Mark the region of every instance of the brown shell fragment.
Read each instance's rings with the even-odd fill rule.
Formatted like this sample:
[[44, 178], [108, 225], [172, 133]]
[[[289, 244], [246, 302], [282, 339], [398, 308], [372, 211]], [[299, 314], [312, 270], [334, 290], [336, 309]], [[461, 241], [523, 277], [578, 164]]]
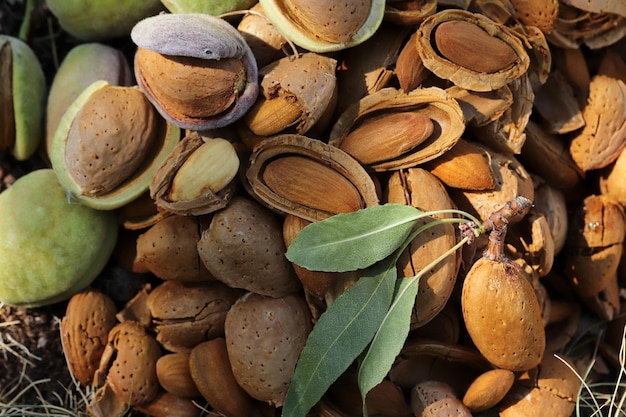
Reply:
[[184, 281], [207, 281], [215, 279], [206, 269], [200, 260], [197, 250], [197, 243], [200, 239], [199, 224], [198, 219], [190, 216], [173, 215], [159, 221], [139, 236], [136, 243], [137, 252], [134, 262], [141, 265], [158, 277], [165, 280], [176, 279]]
[[317, 140], [300, 135], [278, 135], [260, 143], [251, 155], [246, 173], [246, 185], [256, 199], [281, 214], [292, 214], [311, 221], [320, 220], [341, 212], [352, 211], [378, 204], [378, 198], [373, 180], [359, 163], [347, 153], [338, 148]]
[[585, 128], [570, 142], [570, 152], [574, 161], [584, 172], [605, 167], [617, 159], [621, 151], [626, 145], [626, 85], [621, 80], [602, 75], [597, 75], [591, 79], [588, 103], [583, 111], [583, 117], [585, 121]]
[[[391, 88], [386, 88], [365, 97], [348, 108], [339, 118], [331, 130], [329, 143], [342, 149], [343, 143], [350, 134], [373, 118], [380, 117], [381, 114], [406, 112], [418, 114], [431, 122], [433, 127], [432, 133], [416, 146], [399, 147], [395, 154], [387, 152], [387, 159], [368, 164], [368, 167], [376, 171], [387, 171], [413, 167], [442, 155], [458, 141], [465, 129], [463, 113], [457, 101], [450, 96], [442, 89], [435, 87], [417, 88], [407, 93]], [[407, 140], [413, 141], [409, 138], [399, 138], [396, 142], [403, 143]], [[397, 127], [389, 125], [389, 131], [391, 132]], [[422, 122], [422, 126], [426, 127], [430, 124]]]
[[185, 215], [199, 215], [211, 213], [224, 207], [233, 196], [233, 181], [239, 168], [239, 160], [233, 145], [224, 139], [218, 138], [213, 139], [200, 137], [196, 132], [192, 132], [181, 140], [174, 148], [158, 168], [150, 184], [150, 196], [154, 199], [157, 206], [170, 212]]
[[[511, 82], [526, 72], [530, 64], [530, 59], [519, 38], [506, 27], [482, 15], [462, 10], [449, 9], [441, 11], [430, 16], [423, 21], [418, 30], [417, 46], [425, 66], [436, 75], [468, 90], [489, 91], [499, 88]], [[482, 54], [476, 54], [477, 49]]]
[[156, 340], [171, 352], [189, 352], [194, 346], [203, 341], [223, 335], [225, 315], [241, 293], [219, 282], [203, 283], [183, 283], [179, 281], [166, 281], [155, 288], [148, 296], [147, 303], [153, 318], [153, 326], [156, 332]]
[[156, 361], [161, 355], [160, 346], [152, 336], [138, 323], [131, 321], [125, 321], [115, 326], [109, 333], [107, 346], [100, 362], [100, 366], [95, 376], [95, 385], [102, 385], [105, 379], [115, 394], [130, 405], [137, 405], [146, 404], [155, 398], [159, 391], [159, 385], [156, 370]]

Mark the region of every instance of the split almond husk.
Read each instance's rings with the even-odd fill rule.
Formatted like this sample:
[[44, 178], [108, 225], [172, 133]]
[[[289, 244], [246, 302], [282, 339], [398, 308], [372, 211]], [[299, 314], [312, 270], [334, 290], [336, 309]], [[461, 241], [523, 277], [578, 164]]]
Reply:
[[[346, 146], [360, 157], [372, 162], [366, 165], [376, 171], [387, 171], [412, 167], [438, 157], [454, 146], [463, 133], [465, 125], [462, 111], [458, 103], [443, 90], [436, 87], [417, 88], [407, 93], [391, 88], [386, 88], [365, 97], [348, 108], [337, 120], [330, 133], [330, 144], [342, 149]], [[394, 143], [388, 149], [383, 148], [384, 142], [389, 139]], [[408, 113], [398, 117], [397, 113]]]
[[246, 173], [246, 185], [254, 197], [270, 208], [282, 214], [292, 214], [311, 221], [316, 221], [343, 212], [348, 212], [378, 204], [378, 198], [373, 180], [356, 160], [340, 149], [315, 139], [300, 135], [278, 135], [260, 143], [251, 155]]
[[617, 159], [621, 151], [626, 145], [626, 85], [621, 80], [602, 75], [596, 75], [591, 81], [588, 102], [582, 113], [586, 124], [583, 130], [570, 142], [570, 152], [574, 161], [584, 172], [605, 167]]
[[305, 53], [295, 57], [286, 57], [276, 61], [260, 69], [259, 74], [261, 78], [260, 87], [260, 96], [252, 107], [243, 118], [243, 123], [252, 134], [259, 136], [271, 136], [282, 132], [304, 134], [319, 122], [326, 118], [325, 115], [332, 114], [336, 95], [336, 79], [335, 74], [336, 60], [325, 56], [313, 53]]
[[482, 15], [462, 10], [448, 9], [439, 12], [425, 19], [418, 29], [418, 49], [425, 66], [437, 76], [469, 90], [488, 91], [499, 88], [516, 79], [526, 72], [530, 64], [530, 59], [520, 39], [506, 27]]

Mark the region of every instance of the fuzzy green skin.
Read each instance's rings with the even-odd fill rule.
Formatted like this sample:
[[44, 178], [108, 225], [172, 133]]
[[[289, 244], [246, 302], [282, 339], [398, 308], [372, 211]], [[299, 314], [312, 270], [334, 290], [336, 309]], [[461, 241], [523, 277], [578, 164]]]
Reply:
[[10, 41], [13, 61], [12, 68], [12, 80], [15, 127], [15, 143], [11, 152], [16, 159], [22, 161], [27, 159], [34, 154], [42, 141], [42, 126], [45, 102], [47, 90], [44, 72], [37, 57], [30, 47], [20, 39], [0, 34], [0, 45]]
[[40, 169], [22, 177], [0, 195], [0, 301], [15, 306], [36, 307], [63, 301], [90, 284], [102, 270], [109, 259], [117, 239], [118, 228], [116, 215], [112, 212], [98, 211], [76, 203], [68, 203], [67, 194], [51, 169]]
[[57, 17], [62, 28], [74, 37], [84, 41], [95, 41], [127, 36], [135, 23], [146, 17], [154, 15], [165, 9], [159, 0], [126, 0], [122, 1], [114, 0], [47, 0], [46, 3], [51, 12]]
[[258, 2], [256, 0], [161, 0], [164, 6], [172, 13], [200, 13], [209, 14], [215, 16], [229, 12], [248, 9]]

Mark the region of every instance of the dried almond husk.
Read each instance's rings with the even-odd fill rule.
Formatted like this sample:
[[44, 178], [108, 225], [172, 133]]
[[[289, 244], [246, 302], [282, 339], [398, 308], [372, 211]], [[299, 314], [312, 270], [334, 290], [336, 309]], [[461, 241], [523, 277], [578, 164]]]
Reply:
[[463, 111], [464, 116], [468, 124], [475, 126], [483, 126], [498, 120], [513, 104], [513, 95], [511, 89], [507, 86], [487, 92], [483, 92], [471, 91], [457, 86], [453, 86], [446, 89], [447, 92], [458, 101]]
[[[562, 1], [559, 6], [559, 12], [552, 31], [548, 36], [551, 44], [565, 48], [578, 49], [582, 44], [592, 49], [599, 49], [613, 44], [620, 40], [626, 33], [626, 18], [622, 15], [611, 13], [600, 13], [588, 10], [589, 4], [596, 4], [601, 6], [606, 2], [584, 2], [585, 6], [579, 9], [583, 2], [579, 2], [575, 5], [569, 5], [570, 2]], [[612, 2], [610, 3], [620, 4], [620, 2]]]
[[567, 248], [567, 254], [564, 265], [564, 272], [570, 280], [577, 294], [581, 297], [591, 297], [599, 293], [616, 274], [623, 249], [623, 244], [626, 231], [626, 215], [621, 204], [607, 195], [589, 195], [570, 218]]
[[[449, 80], [455, 84], [469, 90], [488, 91], [499, 88], [518, 78], [528, 70], [530, 59], [520, 39], [508, 28], [482, 15], [463, 10], [447, 9], [434, 14], [423, 21], [418, 30], [418, 49], [425, 66], [441, 79]], [[435, 37], [440, 38], [436, 45]]]
[[547, 219], [554, 243], [554, 247], [555, 255], [559, 253], [565, 244], [567, 238], [568, 224], [568, 215], [564, 192], [544, 181], [540, 178], [534, 175], [533, 179], [535, 186], [535, 198], [533, 202], [534, 206], [533, 209], [545, 215]]
[[389, 86], [393, 79], [394, 72], [393, 68], [397, 63], [402, 44], [409, 32], [409, 28], [383, 23], [372, 37], [362, 44], [345, 51], [337, 69], [338, 88], [340, 92], [337, 99], [336, 114], [341, 114], [351, 105], [366, 96]]
[[527, 169], [538, 175], [547, 182], [556, 187], [564, 189], [571, 188], [578, 184], [583, 176], [583, 174], [571, 157], [567, 148], [567, 144], [564, 139], [545, 131], [540, 125], [530, 120], [526, 128], [526, 140], [518, 158]]
[[[417, 88], [407, 93], [391, 88], [387, 88], [367, 96], [347, 109], [335, 123], [331, 131], [329, 143], [341, 149], [344, 140], [353, 132], [361, 126], [367, 123], [369, 118], [382, 117], [380, 115], [404, 112], [409, 113], [416, 113], [423, 117], [422, 128], [426, 128], [428, 118], [434, 127], [431, 134], [416, 145], [414, 143], [415, 139], [410, 134], [405, 138], [394, 138], [395, 143], [401, 144], [396, 150], [390, 149], [384, 152], [385, 158], [366, 165], [376, 171], [386, 171], [412, 167], [438, 157], [454, 146], [463, 133], [465, 125], [462, 111], [458, 103], [443, 90], [436, 87]], [[389, 135], [395, 134], [399, 126], [389, 125]], [[385, 138], [376, 137], [375, 140], [379, 140], [384, 142]], [[405, 130], [410, 130], [410, 126], [404, 126]], [[411, 145], [405, 146], [407, 142]]]
[[615, 161], [626, 144], [626, 84], [620, 80], [603, 75], [597, 75], [592, 78], [589, 86], [590, 90], [587, 104], [583, 111], [583, 117], [586, 124], [582, 130], [570, 143], [570, 152], [575, 163], [584, 171], [588, 171], [605, 167]]
[[435, 0], [398, 0], [396, 1], [387, 1], [385, 5], [384, 21], [392, 23], [396, 25], [411, 26], [419, 25], [426, 17], [435, 13], [437, 8], [438, 2]]
[[584, 120], [581, 109], [576, 98], [572, 87], [558, 69], [554, 69], [544, 84], [535, 91], [534, 109], [542, 118], [543, 124], [549, 133], [562, 134], [572, 132], [584, 126]]
[[352, 211], [378, 204], [378, 198], [374, 182], [362, 166], [352, 157], [340, 149], [315, 139], [295, 134], [284, 134], [275, 136], [259, 143], [251, 154], [245, 174], [246, 178], [244, 184], [254, 198], [278, 213], [295, 215], [311, 221], [317, 221], [342, 212]]
[[611, 164], [602, 174], [599, 180], [600, 189], [602, 193], [610, 196], [614, 198], [622, 204], [622, 206], [626, 207], [626, 148], [624, 148], [614, 163]]
[[476, 139], [498, 151], [505, 153], [519, 154], [523, 146], [526, 139], [525, 129], [530, 119], [532, 113], [534, 97], [535, 97], [531, 81], [528, 74], [524, 74], [512, 81], [508, 85], [513, 97], [513, 103], [499, 118], [483, 126], [469, 126], [469, 129], [476, 138]]

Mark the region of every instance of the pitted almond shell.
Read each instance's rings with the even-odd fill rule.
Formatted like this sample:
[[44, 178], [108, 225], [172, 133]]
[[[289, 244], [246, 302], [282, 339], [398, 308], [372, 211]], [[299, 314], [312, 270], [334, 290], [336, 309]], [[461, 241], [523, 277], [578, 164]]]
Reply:
[[520, 39], [508, 28], [482, 15], [469, 12], [464, 10], [448, 9], [436, 13], [426, 18], [418, 28], [417, 47], [425, 66], [437, 76], [469, 90], [482, 91], [490, 91], [506, 85], [526, 72], [530, 63], [530, 59]]
[[454, 146], [442, 155], [424, 164], [422, 167], [438, 178], [441, 182], [450, 187], [471, 190], [489, 190], [495, 187], [495, 178], [489, 162], [489, 158], [486, 152], [472, 143], [464, 139], [460, 138]]
[[161, 220], [138, 236], [136, 243], [136, 255], [133, 263], [141, 265], [161, 279], [166, 280], [197, 281], [209, 281], [214, 279], [201, 262], [197, 250], [197, 243], [200, 238], [200, 223], [196, 217], [192, 216], [172, 215]]
[[570, 152], [573, 159], [582, 171], [587, 171], [602, 168], [607, 166], [616, 160], [620, 153], [626, 146], [626, 84], [620, 80], [603, 75], [597, 75], [591, 79], [588, 102], [583, 111], [583, 117], [585, 121], [585, 127], [570, 143]]
[[514, 102], [513, 93], [509, 87], [505, 86], [491, 91], [485, 92], [472, 91], [458, 86], [453, 86], [446, 89], [449, 94], [458, 101], [460, 105], [467, 123], [473, 126], [483, 126], [493, 122], [502, 117], [505, 112], [509, 111]]
[[275, 213], [250, 197], [237, 196], [226, 207], [214, 214], [210, 226], [203, 231], [198, 246], [200, 256], [207, 269], [220, 281], [233, 288], [240, 288], [257, 293], [274, 297], [278, 297], [299, 291], [301, 286], [291, 264], [284, 255], [286, 250], [282, 232], [282, 225]]
[[432, 380], [428, 380], [419, 383], [412, 388], [410, 401], [412, 411], [415, 416], [430, 417], [435, 417], [445, 415], [464, 417], [471, 417], [472, 413], [458, 398], [451, 387], [446, 382]]
[[[429, 211], [455, 208], [454, 204], [440, 181], [430, 173], [420, 168], [414, 168], [395, 172], [388, 181], [386, 201], [392, 203], [410, 205], [424, 211]], [[424, 325], [434, 318], [443, 309], [451, 294], [455, 284], [459, 263], [458, 253], [453, 253], [440, 262], [437, 267], [424, 273], [419, 282], [417, 296], [419, 300], [415, 305], [411, 321], [411, 328], [415, 329]], [[439, 224], [428, 229], [414, 238], [398, 260], [397, 264], [400, 277], [413, 277], [422, 271], [431, 261], [449, 250], [456, 244], [457, 239], [455, 229], [451, 224]], [[434, 217], [428, 217], [417, 222], [416, 227], [421, 227], [436, 220]]]
[[[344, 140], [360, 125], [366, 122], [370, 118], [382, 113], [405, 112], [413, 112], [430, 120], [433, 125], [437, 127], [430, 135], [417, 146], [406, 152], [386, 160], [369, 164], [368, 167], [376, 171], [387, 171], [412, 167], [438, 157], [454, 146], [461, 136], [465, 128], [465, 122], [462, 111], [457, 101], [451, 97], [443, 90], [436, 87], [417, 88], [407, 93], [391, 88], [386, 88], [367, 96], [350, 106], [336, 121], [331, 131], [329, 144], [341, 148]], [[390, 132], [395, 128], [389, 126]]]
[[[53, 140], [51, 159], [53, 168], [60, 182], [79, 202], [96, 209], [107, 210], [118, 208], [137, 198], [147, 190], [151, 179], [159, 165], [180, 139], [180, 130], [160, 118], [151, 105], [146, 105], [143, 96], [136, 87], [112, 86], [104, 81], [96, 81], [84, 90], [68, 109], [61, 119]], [[147, 131], [155, 137], [143, 137], [146, 126], [152, 125]]]
[[311, 221], [320, 220], [341, 212], [353, 211], [378, 204], [378, 199], [374, 183], [363, 167], [352, 157], [340, 149], [318, 140], [299, 135], [279, 135], [259, 143], [251, 155], [246, 173], [246, 186], [254, 197], [272, 209], [283, 214], [292, 214]]
[[156, 340], [171, 352], [188, 352], [196, 345], [205, 340], [223, 335], [225, 317], [229, 309], [239, 296], [240, 292], [225, 285], [220, 282], [200, 283], [185, 283], [178, 281], [167, 281], [157, 286], [148, 296], [147, 303], [153, 318], [153, 325], [156, 331]]
[[189, 367], [193, 381], [202, 395], [214, 410], [226, 416], [233, 417], [249, 417], [252, 406], [252, 399], [237, 382], [233, 374], [225, 340], [222, 336], [214, 339], [200, 343], [193, 348], [189, 356]]
[[474, 413], [486, 410], [493, 407], [503, 399], [506, 394], [511, 388], [515, 380], [515, 374], [511, 371], [503, 369], [494, 369], [484, 373], [474, 380], [464, 395], [462, 400], [465, 405]]
[[156, 361], [161, 355], [161, 349], [156, 340], [146, 332], [145, 328], [133, 321], [126, 321], [116, 325], [109, 333], [107, 346], [100, 362], [100, 366], [95, 377], [96, 385], [101, 385], [105, 378], [114, 393], [132, 406], [136, 405], [147, 404], [155, 398], [160, 389], [156, 373]]
[[558, 15], [559, 7], [559, 0], [536, 0], [532, 1], [524, 0], [511, 0], [511, 2], [516, 11], [519, 18], [524, 25], [537, 27], [543, 32], [547, 34], [551, 32]]
[[356, 2], [323, 0], [314, 2], [303, 0], [294, 1], [274, 0], [262, 0], [260, 3], [269, 20], [287, 37], [297, 45], [312, 52], [328, 52], [341, 50], [355, 46], [370, 38], [376, 31], [380, 25], [384, 16], [385, 0], [360, 0]]
[[64, 353], [73, 376], [82, 384], [86, 386], [90, 384], [97, 369], [106, 345], [109, 331], [117, 324], [115, 316], [117, 309], [112, 299], [104, 293], [93, 290], [86, 290], [73, 296], [68, 303], [65, 315], [61, 322], [61, 336], [63, 344]]
[[234, 185], [233, 181], [239, 169], [240, 161], [234, 146], [227, 139], [217, 138], [203, 138], [196, 132], [192, 132], [180, 141], [158, 167], [150, 184], [150, 196], [154, 199], [157, 206], [173, 213], [184, 215], [199, 215], [211, 213], [224, 207], [232, 197]]
[[[146, 49], [165, 56], [184, 57], [221, 62], [219, 61], [236, 63], [232, 85], [235, 95], [226, 93], [227, 101], [231, 103], [222, 111], [202, 117], [193, 117], [163, 101], [153, 90], [165, 88], [159, 74], [153, 81], [144, 79], [142, 61], [138, 54], [135, 55], [135, 74], [138, 84], [163, 117], [181, 128], [195, 130], [206, 130], [226, 126], [241, 118], [254, 102], [258, 94], [258, 69], [254, 55], [239, 32], [228, 21], [211, 15], [196, 13], [182, 14], [162, 14], [149, 17], [137, 23], [131, 33], [132, 40], [140, 49]], [[191, 76], [192, 85], [190, 93], [202, 95], [202, 91], [194, 91], [203, 80], [193, 75], [199, 68], [191, 66], [184, 71]], [[210, 95], [212, 86], [207, 84], [205, 94]], [[175, 78], [174, 74], [167, 73], [162, 76]], [[232, 73], [226, 77], [231, 78]], [[172, 93], [178, 97], [177, 92]], [[184, 100], [188, 106], [190, 103]]]
[[225, 340], [232, 371], [236, 381], [251, 397], [274, 406], [282, 406], [300, 353], [312, 328], [310, 311], [303, 297], [297, 293], [278, 298], [274, 298], [252, 293], [248, 293], [237, 300], [227, 315], [225, 325]]
[[[542, 311], [529, 278], [518, 265], [508, 262], [495, 261], [482, 257], [472, 265], [466, 276], [463, 284], [461, 300], [464, 319], [468, 333], [481, 354], [495, 366], [517, 372], [531, 369], [540, 364], [545, 351], [545, 333], [542, 316]], [[507, 338], [500, 337], [502, 331], [507, 331]]]

